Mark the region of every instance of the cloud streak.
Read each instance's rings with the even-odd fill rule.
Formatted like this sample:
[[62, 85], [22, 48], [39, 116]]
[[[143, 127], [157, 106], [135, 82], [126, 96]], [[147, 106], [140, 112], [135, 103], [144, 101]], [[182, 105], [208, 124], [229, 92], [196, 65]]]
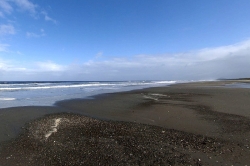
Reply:
[[0, 42], [0, 52], [6, 52], [7, 51], [7, 47], [10, 45], [5, 44], [1, 44]]
[[45, 33], [43, 29], [41, 29], [39, 34], [31, 32], [26, 32], [26, 37], [29, 38], [37, 38], [45, 36]]
[[36, 12], [37, 5], [27, 0], [14, 0], [14, 3], [18, 6], [19, 6], [20, 9], [26, 11], [27, 11], [33, 15], [35, 15], [37, 11]]
[[[0, 0], [0, 18], [1, 18], [7, 22], [7, 23], [0, 24], [0, 37], [1, 37], [9, 35], [13, 35], [17, 33], [16, 28], [13, 26], [16, 24], [11, 25], [9, 22], [12, 20], [7, 18], [16, 12], [25, 12], [31, 14], [29, 15], [38, 20], [39, 16], [44, 16], [45, 21], [50, 21], [56, 24], [57, 22], [56, 20], [51, 18], [45, 10], [41, 10], [41, 8], [37, 5], [28, 0]], [[46, 35], [43, 29], [42, 28], [40, 33], [28, 32], [30, 31], [26, 32], [26, 37], [29, 38], [38, 38], [42, 37]], [[0, 38], [0, 52], [6, 52], [6, 48], [11, 45], [9, 44], [4, 44], [2, 40], [4, 38]], [[22, 30], [20, 31], [24, 31], [26, 30]]]
[[47, 61], [45, 62], [36, 62], [37, 66], [39, 71], [47, 71], [52, 72], [65, 71], [66, 67], [62, 65], [57, 64], [51, 61]]
[[40, 16], [44, 16], [44, 20], [46, 21], [50, 21], [56, 24], [57, 22], [58, 21], [52, 18], [51, 18], [45, 10], [41, 10], [39, 6], [36, 4], [35, 4], [28, 0], [1, 0], [0, 3], [0, 17], [5, 18], [6, 18], [6, 15], [10, 15], [15, 11], [19, 11], [27, 12], [34, 18], [38, 19], [40, 14]]
[[10, 14], [13, 10], [12, 6], [10, 5], [8, 1], [4, 0], [1, 0], [0, 3], [0, 8], [1, 8], [3, 12], [1, 12], [2, 17], [4, 14], [5, 13]]
[[14, 10], [13, 5], [14, 7], [14, 5], [18, 7], [18, 9], [22, 11], [26, 11], [33, 15], [35, 15], [37, 12], [37, 7], [39, 7], [35, 4], [27, 0], [1, 0], [0, 3], [0, 7], [2, 10], [1, 15], [3, 18], [5, 14], [11, 14]]
[[22, 76], [23, 79], [34, 80], [110, 80], [193, 80], [208, 79], [227, 78], [250, 77], [250, 40], [248, 40], [243, 42], [231, 45], [213, 48], [207, 48], [199, 50], [181, 53], [158, 55], [138, 55], [131, 58], [119, 57], [103, 60], [97, 58], [80, 64], [73, 64], [63, 65], [50, 61], [38, 62], [34, 62], [35, 68], [28, 68], [25, 66], [16, 66], [2, 62], [0, 61], [2, 72], [7, 67], [5, 74], [9, 72], [15, 73], [19, 69], [20, 69], [18, 77]]
[[50, 21], [54, 23], [55, 24], [57, 24], [57, 21], [56, 20], [51, 18], [52, 17], [49, 17], [48, 13], [46, 11], [42, 11], [41, 14], [45, 15], [44, 16], [45, 21]]
[[11, 35], [15, 34], [15, 30], [14, 26], [7, 24], [4, 24], [0, 25], [0, 35], [7, 35], [11, 34]]

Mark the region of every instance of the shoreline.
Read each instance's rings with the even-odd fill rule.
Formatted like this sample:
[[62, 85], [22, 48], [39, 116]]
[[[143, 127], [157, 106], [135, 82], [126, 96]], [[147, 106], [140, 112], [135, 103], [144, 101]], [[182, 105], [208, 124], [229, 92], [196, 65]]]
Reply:
[[[244, 123], [247, 123], [250, 116], [250, 100], [247, 95], [250, 95], [250, 89], [236, 88], [227, 88], [222, 86], [226, 83], [236, 83], [233, 81], [218, 81], [208, 82], [198, 82], [174, 84], [166, 87], [157, 87], [134, 90], [126, 92], [110, 93], [94, 96], [94, 100], [85, 100], [79, 99], [67, 100], [55, 103], [56, 106], [62, 107], [71, 110], [89, 117], [105, 120], [122, 121], [135, 122], [159, 126], [162, 127], [175, 129], [193, 133], [214, 136], [220, 136], [218, 135], [212, 135], [208, 132], [216, 133], [220, 124], [213, 122], [219, 118], [223, 119], [224, 123], [223, 125], [228, 125], [237, 130], [227, 119], [244, 119]], [[187, 121], [190, 121], [190, 123], [183, 124]], [[179, 126], [175, 125], [178, 121]], [[198, 125], [198, 129], [194, 127]], [[169, 118], [164, 118], [164, 116]]]
[[[24, 139], [23, 132], [30, 132], [28, 125], [36, 122], [41, 125], [48, 123], [53, 127], [45, 127], [44, 130], [50, 129], [57, 132], [50, 132], [48, 140], [54, 138], [59, 139], [55, 135], [65, 133], [65, 131], [69, 132], [69, 128], [72, 124], [63, 120], [64, 116], [70, 119], [85, 119], [102, 124], [109, 123], [114, 131], [117, 125], [131, 126], [136, 126], [135, 131], [139, 130], [150, 125], [149, 129], [145, 132], [148, 138], [147, 132], [159, 130], [169, 133], [174, 132], [180, 135], [179, 141], [188, 135], [198, 139], [202, 137], [223, 144], [223, 148], [227, 147], [237, 149], [229, 154], [237, 156], [234, 160], [227, 163], [235, 163], [239, 162], [244, 163], [250, 162], [245, 155], [249, 155], [250, 125], [250, 112], [248, 111], [250, 107], [250, 89], [232, 88], [219, 87], [227, 83], [234, 83], [239, 81], [214, 81], [212, 82], [198, 82], [175, 84], [168, 86], [142, 89], [116, 93], [104, 94], [94, 96], [94, 99], [77, 99], [57, 102], [53, 107], [20, 107], [0, 109], [0, 118], [6, 120], [0, 122], [1, 130], [10, 132], [9, 136], [5, 133], [1, 133], [0, 138], [2, 142], [12, 139], [12, 143], [5, 142], [7, 147], [17, 141]], [[208, 153], [199, 151], [193, 147], [192, 150], [197, 152], [196, 156], [184, 149], [184, 152], [176, 151], [172, 151], [173, 154], [177, 153], [182, 154], [187, 157], [191, 155], [192, 160], [183, 157], [179, 164], [183, 162], [194, 164], [202, 164], [209, 165], [218, 160], [224, 164], [222, 159], [210, 159], [205, 157]], [[19, 127], [24, 127], [24, 123], [26, 125], [21, 135], [17, 139], [15, 134], [20, 133]], [[218, 156], [228, 160], [227, 152], [222, 152], [227, 155]], [[73, 125], [82, 129], [81, 122]], [[0, 153], [0, 161], [7, 161], [2, 158], [4, 153]], [[210, 157], [218, 153], [216, 152], [209, 152]], [[201, 156], [203, 163], [198, 160], [197, 154]], [[243, 147], [242, 155], [236, 154]], [[132, 132], [136, 137], [140, 137], [137, 132]], [[183, 146], [178, 140], [178, 147]], [[188, 144], [195, 146], [195, 141]], [[12, 126], [6, 126], [7, 123], [12, 124]], [[109, 139], [107, 145], [112, 144]], [[73, 143], [77, 140], [71, 138]], [[10, 147], [9, 151], [13, 153]], [[34, 146], [38, 143], [35, 141]], [[63, 123], [65, 127], [62, 129]], [[164, 156], [160, 157], [164, 160]], [[93, 124], [89, 123], [90, 127]], [[56, 116], [57, 121], [54, 120]], [[97, 135], [101, 133], [94, 133]], [[157, 147], [162, 145], [160, 143]], [[45, 119], [48, 119], [47, 123]]]

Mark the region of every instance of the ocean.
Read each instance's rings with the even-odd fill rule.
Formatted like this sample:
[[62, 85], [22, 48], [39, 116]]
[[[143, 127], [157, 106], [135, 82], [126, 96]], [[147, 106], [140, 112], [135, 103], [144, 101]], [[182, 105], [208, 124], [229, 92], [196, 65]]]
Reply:
[[78, 82], [74, 81], [46, 82], [48, 81], [38, 82], [34, 81], [24, 82], [0, 82], [0, 108], [16, 107], [21, 106], [52, 106], [55, 102], [63, 100], [74, 99], [79, 99], [90, 98], [91, 96], [105, 93], [109, 93], [127, 91], [152, 87], [166, 86], [168, 85], [177, 83], [177, 81], [115, 81], [84, 81]]

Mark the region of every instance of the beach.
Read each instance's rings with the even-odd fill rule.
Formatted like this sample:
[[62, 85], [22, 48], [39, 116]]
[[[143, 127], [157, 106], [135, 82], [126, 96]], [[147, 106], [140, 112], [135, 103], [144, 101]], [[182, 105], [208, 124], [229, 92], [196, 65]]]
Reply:
[[53, 106], [45, 106], [41, 107], [35, 106], [18, 107], [1, 109], [0, 123], [1, 129], [0, 140], [1, 145], [0, 154], [0, 165], [6, 166], [11, 165], [247, 165], [250, 161], [249, 157], [250, 153], [250, 88], [242, 88], [227, 86], [225, 84], [249, 83], [249, 80], [224, 80], [222, 81], [198, 82], [175, 84], [170, 86], [150, 88], [116, 93], [108, 93], [96, 96], [90, 99], [78, 99], [59, 101]]

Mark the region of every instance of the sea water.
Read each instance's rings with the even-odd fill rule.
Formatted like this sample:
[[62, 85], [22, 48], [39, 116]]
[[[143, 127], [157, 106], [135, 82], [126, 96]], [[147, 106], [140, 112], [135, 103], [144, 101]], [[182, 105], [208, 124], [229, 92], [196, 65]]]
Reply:
[[227, 84], [226, 87], [229, 88], [250, 88], [250, 83], [235, 83], [231, 84]]
[[56, 101], [81, 98], [82, 99], [87, 98], [91, 96], [99, 94], [108, 93], [119, 92], [152, 87], [164, 86], [176, 83], [176, 81], [131, 81], [109, 82], [100, 82], [94, 81], [96, 82], [74, 82], [69, 82], [0, 82], [0, 108], [14, 107], [21, 106], [49, 106], [53, 105]]

